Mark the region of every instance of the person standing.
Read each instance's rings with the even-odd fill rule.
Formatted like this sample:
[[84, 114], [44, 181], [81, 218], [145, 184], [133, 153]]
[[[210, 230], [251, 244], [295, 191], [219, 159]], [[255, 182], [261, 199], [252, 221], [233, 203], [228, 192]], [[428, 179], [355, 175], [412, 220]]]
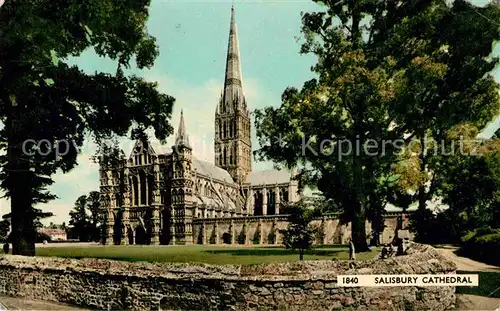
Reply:
[[349, 268], [354, 268], [356, 259], [355, 256], [355, 247], [353, 242], [352, 239], [350, 239], [348, 240], [349, 244]]
[[356, 260], [355, 255], [355, 249], [354, 245], [351, 238], [350, 240], [349, 238], [349, 260], [354, 261]]

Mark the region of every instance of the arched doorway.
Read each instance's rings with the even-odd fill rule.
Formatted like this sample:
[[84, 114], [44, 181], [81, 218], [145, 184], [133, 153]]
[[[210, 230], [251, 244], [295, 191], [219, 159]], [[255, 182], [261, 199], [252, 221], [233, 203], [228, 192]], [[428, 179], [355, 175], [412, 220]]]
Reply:
[[225, 232], [222, 236], [223, 242], [225, 244], [231, 244], [231, 236], [230, 234], [226, 232], [226, 234]]
[[146, 231], [143, 226], [140, 225], [136, 228], [135, 233], [135, 244], [142, 245], [148, 244], [147, 243], [147, 238]]
[[275, 215], [276, 213], [276, 203], [275, 192], [272, 190], [267, 193], [267, 200], [268, 204], [267, 211], [267, 215]]
[[254, 194], [254, 214], [255, 216], [259, 216], [263, 214], [263, 205], [262, 207], [263, 201], [263, 195], [260, 191]]

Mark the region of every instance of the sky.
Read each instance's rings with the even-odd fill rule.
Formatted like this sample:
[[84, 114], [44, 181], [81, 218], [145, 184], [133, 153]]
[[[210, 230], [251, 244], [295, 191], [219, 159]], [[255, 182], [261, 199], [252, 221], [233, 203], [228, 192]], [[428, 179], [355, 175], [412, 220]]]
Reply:
[[[223, 86], [230, 20], [230, 7], [234, 1], [236, 23], [238, 28], [244, 91], [250, 110], [269, 106], [280, 106], [282, 93], [288, 85], [300, 88], [304, 82], [314, 77], [310, 70], [315, 61], [313, 56], [299, 54], [300, 44], [295, 40], [300, 34], [301, 21], [300, 12], [318, 11], [319, 6], [309, 0], [212, 1], [166, 0], [152, 0], [148, 25], [148, 32], [157, 38], [160, 54], [151, 70], [130, 69], [126, 73], [139, 75], [150, 81], [157, 81], [161, 91], [176, 98], [173, 111], [172, 124], [176, 130], [182, 108], [194, 155], [198, 158], [213, 163], [214, 114]], [[49, 189], [59, 197], [50, 203], [38, 206], [45, 211], [51, 211], [56, 216], [43, 220], [44, 224], [69, 222], [69, 213], [78, 197], [99, 190], [98, 166], [89, 159], [96, 147], [87, 140], [78, 159], [79, 165], [67, 174], [58, 173], [54, 176], [55, 184]], [[111, 60], [97, 57], [91, 50], [71, 61], [87, 72], [116, 72], [116, 64]], [[154, 142], [156, 152], [168, 152], [174, 140], [172, 135], [164, 146]], [[0, 202], [0, 215], [10, 212], [10, 202], [2, 198]], [[128, 156], [135, 142], [123, 139], [120, 144]], [[254, 162], [254, 170], [272, 169], [272, 163], [258, 163]], [[500, 126], [499, 117], [486, 129], [486, 136]], [[257, 149], [258, 145], [253, 129], [253, 149]], [[478, 5], [485, 5], [488, 1], [471, 1]], [[500, 81], [500, 69], [494, 75]]]

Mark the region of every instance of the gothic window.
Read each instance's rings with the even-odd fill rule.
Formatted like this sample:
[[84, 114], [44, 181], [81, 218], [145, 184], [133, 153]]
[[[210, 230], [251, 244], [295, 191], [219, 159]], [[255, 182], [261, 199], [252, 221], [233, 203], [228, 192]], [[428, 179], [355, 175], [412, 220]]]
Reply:
[[133, 181], [133, 191], [134, 201], [134, 205], [137, 206], [139, 205], [139, 189], [137, 177], [134, 176], [132, 179]]
[[223, 147], [223, 165], [227, 165], [227, 148], [225, 147]]
[[233, 122], [233, 132], [235, 137], [237, 137], [237, 123], [235, 119]]
[[219, 122], [218, 126], [219, 124], [219, 138], [223, 139], [221, 138], [223, 138], [222, 135], [223, 131], [222, 126], [222, 122]]
[[230, 124], [229, 131], [229, 137], [232, 138], [234, 134], [233, 129], [233, 122], [231, 121], [229, 121], [229, 126]]
[[233, 146], [234, 163], [235, 165], [237, 162], [237, 150], [236, 146]]
[[229, 154], [230, 152], [230, 165], [233, 165], [234, 164], [234, 160], [233, 147], [230, 147]]
[[184, 192], [181, 188], [179, 191], [179, 201], [180, 203], [184, 202]]
[[288, 196], [289, 196], [288, 190], [286, 189], [284, 189], [283, 192], [283, 200], [284, 202], [288, 202], [289, 200]]
[[139, 182], [140, 184], [140, 191], [141, 197], [140, 204], [142, 205], [146, 205], [147, 193], [147, 184], [146, 177], [144, 172], [141, 172], [139, 176], [140, 178]]
[[148, 198], [147, 204], [152, 204], [153, 202], [153, 195], [154, 181], [153, 176], [148, 176], [147, 179], [148, 186], [147, 188], [148, 194], [147, 198]]
[[182, 167], [180, 164], [181, 163], [176, 163], [175, 166], [174, 177], [177, 178], [181, 177]]
[[227, 126], [226, 121], [223, 121], [223, 138], [226, 138], [227, 136]]

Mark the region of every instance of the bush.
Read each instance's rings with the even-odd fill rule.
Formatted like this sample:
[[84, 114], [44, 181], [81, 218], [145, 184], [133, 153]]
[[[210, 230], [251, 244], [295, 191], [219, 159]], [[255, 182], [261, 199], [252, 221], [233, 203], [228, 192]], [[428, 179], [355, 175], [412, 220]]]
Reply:
[[255, 232], [253, 238], [253, 244], [260, 244], [261, 233], [260, 232], [260, 228], [258, 228]]
[[500, 229], [483, 228], [466, 234], [462, 239], [464, 243], [457, 253], [463, 256], [493, 265], [500, 266]]
[[239, 234], [237, 238], [238, 242], [238, 244], [245, 244], [246, 239], [245, 228], [243, 228]]
[[276, 234], [274, 229], [270, 231], [268, 235], [268, 244], [275, 244], [276, 242]]
[[470, 241], [472, 239], [474, 239], [480, 236], [494, 234], [500, 234], [500, 229], [495, 229], [487, 227], [483, 228], [481, 228], [476, 230], [467, 232], [461, 239], [462, 243], [466, 243]]
[[214, 230], [216, 230], [215, 228], [212, 232], [212, 233], [209, 240], [209, 244], [216, 244], [217, 240], [216, 242], [216, 231]]

